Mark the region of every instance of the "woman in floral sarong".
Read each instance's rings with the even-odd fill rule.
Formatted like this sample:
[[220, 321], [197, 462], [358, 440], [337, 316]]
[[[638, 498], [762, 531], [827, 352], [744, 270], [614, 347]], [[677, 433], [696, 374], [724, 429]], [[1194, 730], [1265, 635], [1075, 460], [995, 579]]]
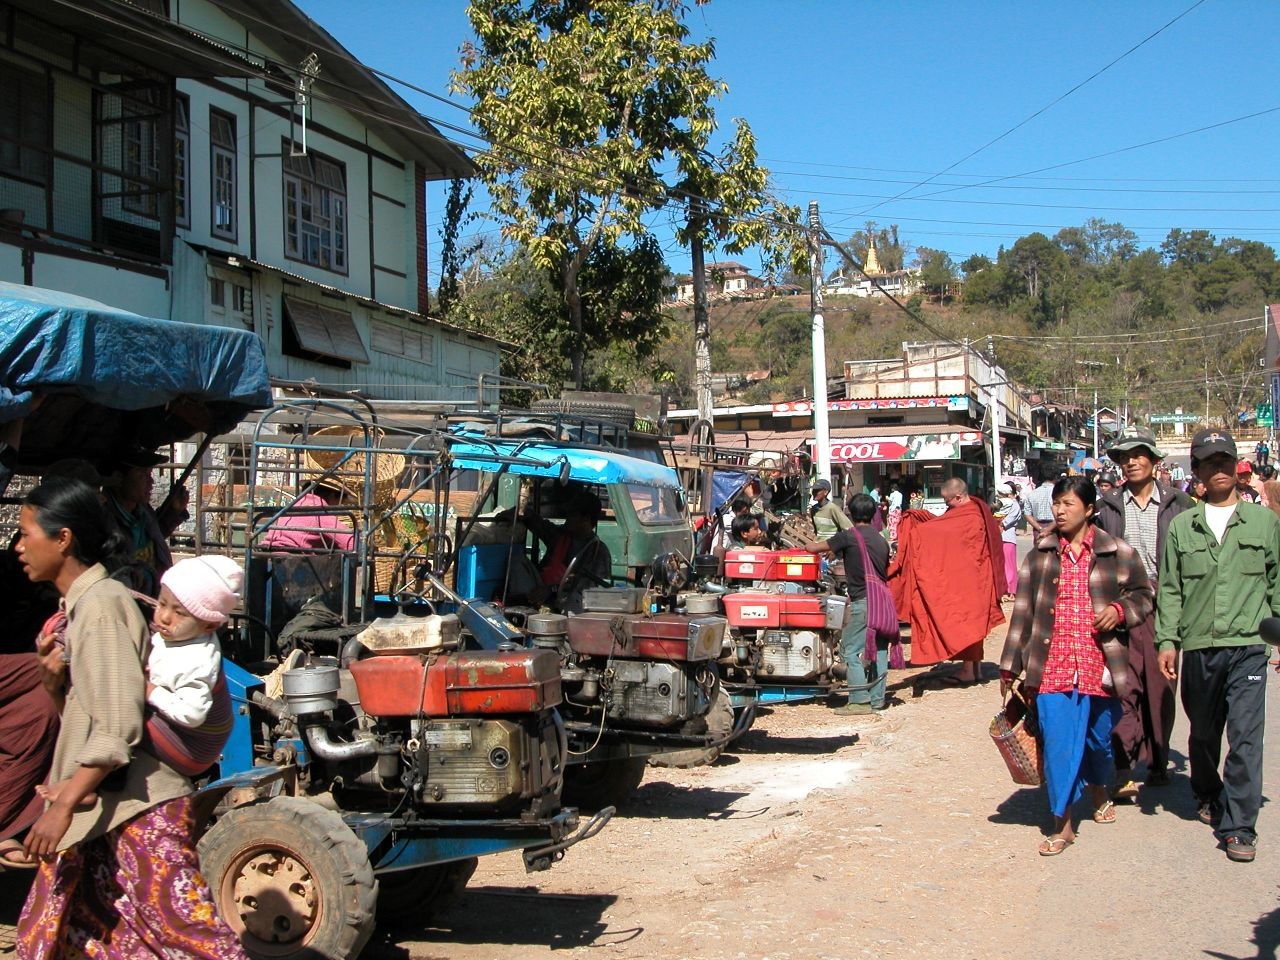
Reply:
[[48, 786], [39, 789], [49, 805], [25, 836], [25, 850], [42, 861], [19, 922], [17, 950], [19, 960], [56, 960], [80, 956], [117, 960], [178, 957], [243, 960], [246, 956], [233, 932], [215, 913], [210, 892], [197, 867], [191, 782], [140, 746], [143, 734], [147, 625], [127, 589], [108, 577], [101, 561], [111, 552], [116, 540], [96, 492], [82, 481], [55, 478], [32, 490], [21, 507], [18, 556], [30, 580], [54, 583], [67, 619], [65, 646], [48, 633], [37, 640], [43, 683], [61, 707], [62, 721]]

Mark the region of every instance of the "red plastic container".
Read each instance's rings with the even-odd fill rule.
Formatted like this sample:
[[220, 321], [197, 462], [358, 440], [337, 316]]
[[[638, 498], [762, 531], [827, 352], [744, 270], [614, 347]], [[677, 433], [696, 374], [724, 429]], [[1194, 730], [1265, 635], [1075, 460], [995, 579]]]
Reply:
[[545, 650], [524, 650], [509, 652], [480, 651], [457, 653], [427, 661], [415, 656], [378, 656], [352, 662], [350, 668], [365, 713], [378, 717], [400, 717], [422, 715], [429, 717], [533, 713], [558, 705], [562, 700], [558, 654]]
[[781, 626], [785, 595], [748, 592], [725, 594], [722, 598], [730, 626], [750, 629], [773, 628]]
[[801, 551], [768, 551], [730, 550], [725, 553], [725, 567], [727, 576], [734, 579], [757, 580], [781, 580], [801, 582], [816, 582], [820, 577], [821, 569], [819, 559], [815, 554]]
[[819, 596], [793, 595], [783, 594], [779, 598], [782, 602], [780, 625], [785, 628], [797, 628], [821, 630], [826, 627], [826, 614], [823, 598]]

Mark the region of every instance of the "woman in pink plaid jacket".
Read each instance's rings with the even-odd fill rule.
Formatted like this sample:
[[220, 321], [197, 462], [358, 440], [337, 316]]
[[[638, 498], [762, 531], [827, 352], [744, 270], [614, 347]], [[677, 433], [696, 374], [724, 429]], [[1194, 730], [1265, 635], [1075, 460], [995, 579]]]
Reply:
[[1056, 829], [1038, 848], [1042, 856], [1057, 856], [1076, 840], [1071, 809], [1087, 787], [1093, 801], [1095, 823], [1113, 823], [1117, 812], [1107, 793], [1114, 771], [1110, 734], [1120, 712], [1120, 699], [1128, 684], [1127, 627], [1136, 625], [1151, 613], [1154, 594], [1135, 549], [1092, 524], [1096, 491], [1091, 481], [1082, 477], [1063, 477], [1052, 487], [1054, 529], [1039, 539], [1020, 572], [1015, 606], [1001, 659], [1002, 692], [1020, 675], [1029, 692], [1035, 694], [1035, 710], [1041, 733], [1045, 782]]

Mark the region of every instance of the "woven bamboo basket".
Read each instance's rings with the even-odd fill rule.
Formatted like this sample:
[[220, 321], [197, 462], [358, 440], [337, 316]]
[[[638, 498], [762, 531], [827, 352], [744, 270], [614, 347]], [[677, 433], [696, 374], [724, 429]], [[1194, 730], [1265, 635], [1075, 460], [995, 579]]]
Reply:
[[[373, 481], [373, 506], [388, 505], [393, 502], [399, 479], [406, 466], [406, 459], [402, 454], [386, 451], [377, 451], [372, 465]], [[335, 471], [336, 480], [348, 494], [360, 501], [364, 496], [366, 469], [366, 453], [357, 452], [345, 460]], [[365, 439], [365, 432], [358, 427], [346, 425], [334, 425], [312, 431], [307, 438], [311, 441], [336, 446], [353, 441], [363, 446]], [[321, 473], [332, 470], [345, 456], [344, 450], [305, 449], [303, 453], [304, 467], [312, 473]], [[382, 431], [372, 430], [369, 434], [370, 443], [377, 445], [382, 439]]]
[[1023, 695], [1020, 685], [1015, 685], [1001, 710], [991, 721], [989, 732], [1015, 784], [1027, 786], [1038, 786], [1043, 780], [1043, 760], [1040, 744], [1034, 732], [1034, 719], [1030, 706]]
[[[430, 519], [415, 512], [402, 510], [383, 521], [375, 535], [371, 547], [374, 554], [374, 586], [379, 593], [388, 592], [393, 585], [397, 568], [402, 566], [408, 569], [399, 577], [401, 585], [412, 572], [415, 557], [426, 558], [424, 542], [428, 540], [432, 532]], [[411, 554], [411, 559], [400, 562], [407, 554]]]

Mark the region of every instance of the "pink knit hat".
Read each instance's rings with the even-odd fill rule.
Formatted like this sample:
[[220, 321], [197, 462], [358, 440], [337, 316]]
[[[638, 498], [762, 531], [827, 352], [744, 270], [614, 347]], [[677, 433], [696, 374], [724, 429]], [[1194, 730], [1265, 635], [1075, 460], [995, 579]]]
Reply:
[[180, 560], [161, 576], [161, 585], [167, 587], [182, 606], [197, 619], [208, 623], [223, 624], [239, 602], [243, 583], [243, 573], [239, 564], [228, 556], [208, 555]]

